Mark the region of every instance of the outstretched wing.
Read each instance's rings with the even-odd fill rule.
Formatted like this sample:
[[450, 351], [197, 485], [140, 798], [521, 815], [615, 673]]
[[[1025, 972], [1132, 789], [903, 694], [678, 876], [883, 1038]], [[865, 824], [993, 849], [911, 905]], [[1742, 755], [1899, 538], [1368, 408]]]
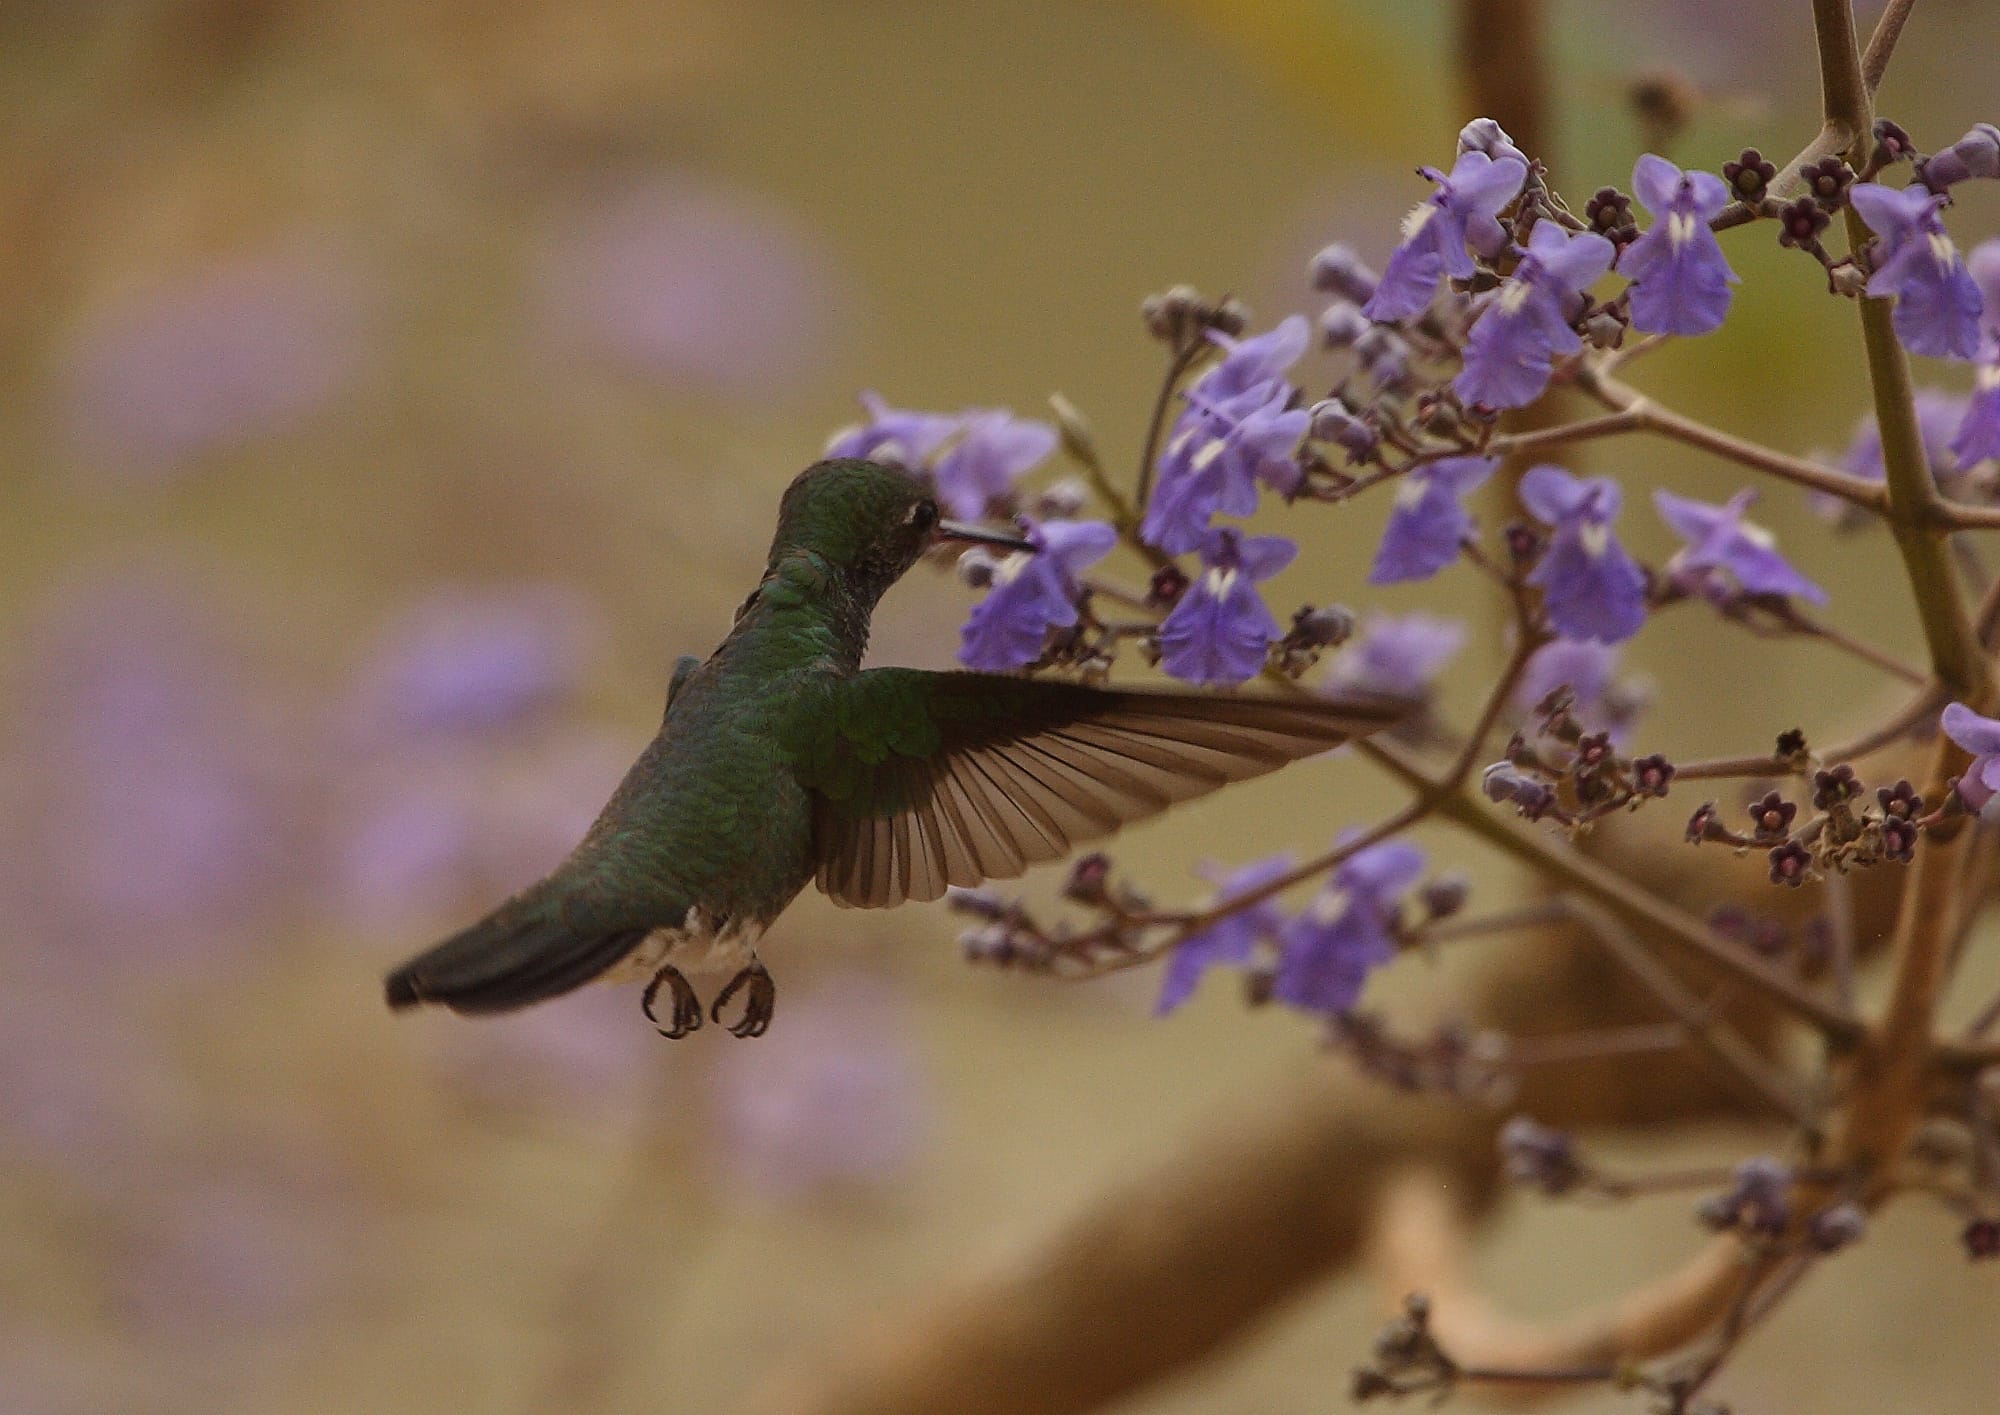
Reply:
[[939, 898], [947, 888], [1018, 876], [1031, 864], [1059, 859], [1077, 846], [1233, 781], [1254, 777], [1388, 725], [1411, 710], [1408, 702], [1364, 697], [1275, 699], [1113, 689], [975, 673], [878, 668], [837, 685], [829, 708], [817, 716], [799, 761], [800, 776], [815, 793], [814, 843], [818, 886], [843, 906], [878, 907]]

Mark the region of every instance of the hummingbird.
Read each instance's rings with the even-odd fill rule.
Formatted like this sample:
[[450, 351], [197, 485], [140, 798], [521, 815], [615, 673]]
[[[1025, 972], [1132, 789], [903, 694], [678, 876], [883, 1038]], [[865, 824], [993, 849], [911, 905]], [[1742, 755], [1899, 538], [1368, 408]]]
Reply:
[[[599, 978], [647, 980], [641, 1007], [665, 1037], [683, 1037], [702, 1026], [705, 1011], [685, 971], [731, 974], [705, 1015], [718, 1026], [739, 992], [745, 1000], [729, 1031], [742, 1038], [763, 1034], [774, 1012], [776, 985], [755, 951], [760, 937], [810, 881], [843, 907], [885, 908], [1008, 877], [1183, 801], [1394, 723], [1411, 705], [1359, 694], [1286, 700], [1160, 689], [1112, 688], [1003, 674], [861, 667], [873, 612], [884, 593], [933, 548], [950, 542], [1034, 554], [1033, 542], [943, 518], [929, 487], [910, 472], [862, 459], [826, 459], [804, 470], [785, 491], [766, 567], [721, 644], [705, 661], [683, 656], [673, 671], [662, 724], [576, 849], [546, 877], [387, 975], [384, 992], [393, 1010], [434, 1003], [467, 1015], [505, 1012], [552, 998]], [[666, 1019], [655, 1010], [662, 988], [671, 1000]]]

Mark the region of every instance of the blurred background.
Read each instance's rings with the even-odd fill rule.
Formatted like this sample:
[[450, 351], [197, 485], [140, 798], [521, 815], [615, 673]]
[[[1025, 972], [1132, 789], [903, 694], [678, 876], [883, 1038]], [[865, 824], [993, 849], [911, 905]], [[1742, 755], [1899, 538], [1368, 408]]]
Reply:
[[[1130, 467], [1160, 368], [1137, 302], [1176, 280], [1246, 298], [1262, 326], [1313, 303], [1305, 261], [1336, 238], [1379, 260], [1463, 121], [1444, 5], [1291, 0], [988, 4], [755, 0], [193, 0], [0, 6], [0, 1410], [57, 1412], [717, 1410], [839, 1340], [851, 1318], [1028, 1247], [1091, 1194], [1169, 1153], [1216, 1111], [1319, 1059], [1307, 1020], [1245, 1009], [1222, 979], [1166, 1023], [1148, 1017], [1155, 977], [1080, 987], [968, 967], [941, 906], [859, 916], [803, 897], [764, 947], [786, 997], [768, 1038], [659, 1040], [629, 990], [594, 989], [515, 1018], [390, 1017], [380, 972], [561, 858], [654, 728], [673, 657], [709, 651], [759, 569], [778, 494], [873, 387], [901, 407], [1009, 406], [1035, 417], [1058, 389], [1087, 411], [1115, 468]], [[1767, 0], [1552, 4], [1554, 182], [1576, 203], [1669, 137], [1629, 97], [1635, 77], [1676, 72], [1691, 105], [1667, 152], [1711, 168], [1751, 143], [1784, 157], [1817, 126], [1807, 7]], [[1725, 1390], [1743, 1412], [1872, 1409], [1916, 1391], [1930, 1415], [1991, 1411], [2000, 1380], [1992, 1274], [1966, 1270], [1946, 1216], [1898, 1210], [1742, 1357]], [[1728, 330], [1640, 366], [1650, 391], [1794, 451], [1846, 446], [1861, 375], [1846, 311], [1758, 231], [1728, 245], [1746, 288]], [[1784, 727], [1851, 721], [1883, 685], [1824, 652], [1739, 642], [1687, 612], [1641, 637], [1626, 662], [1663, 685], [1647, 741], [1671, 754], [1755, 749]], [[1322, 761], [1183, 811], [1120, 841], [1120, 864], [1163, 900], [1197, 896], [1192, 864], [1320, 845], [1398, 801], [1355, 761]], [[1667, 1267], [1701, 1240], [1680, 1201], [1621, 1211], [1514, 1204], [1477, 1251], [1479, 1275], [1522, 1313], [1559, 1313]], [[1120, 1408], [1172, 1412], [1335, 1409], [1377, 1319], [1374, 1293], [1346, 1282], [1297, 1305], [1218, 1361]], [[1362, 584], [1381, 505], [1287, 517], [1309, 548], [1270, 598], [1464, 615], [1474, 628], [1446, 701], [1467, 702], [1498, 654], [1469, 575], [1395, 595]], [[1995, 115], [1983, 4], [1921, 5], [1883, 100], [1927, 148]], [[1912, 642], [1883, 538], [1837, 539], [1778, 494], [1763, 509], [1850, 627], [1881, 643]], [[874, 661], [945, 666], [971, 592], [921, 573], [883, 606]], [[1596, 447], [1584, 464], [1720, 499], [1734, 476], [1654, 443]], [[1463, 972], [1406, 959], [1369, 1000], [1448, 1016]], [[1738, 1157], [1755, 1135], [1627, 1135], [1614, 1154]], [[1427, 836], [1501, 901], [1512, 882], [1458, 840]], [[1655, 558], [1670, 546], [1634, 493], [1630, 540]], [[1965, 243], [1996, 228], [1990, 193], [1955, 217]]]

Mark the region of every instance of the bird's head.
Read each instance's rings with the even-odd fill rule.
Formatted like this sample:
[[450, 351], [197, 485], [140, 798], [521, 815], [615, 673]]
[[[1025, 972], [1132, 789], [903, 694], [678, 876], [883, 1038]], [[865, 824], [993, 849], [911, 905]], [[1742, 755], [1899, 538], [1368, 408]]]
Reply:
[[818, 555], [857, 586], [879, 594], [898, 579], [926, 552], [941, 542], [991, 545], [1012, 550], [1035, 549], [1023, 539], [943, 518], [930, 487], [906, 471], [861, 459], [830, 459], [814, 464], [796, 477], [782, 499], [770, 560], [773, 567], [790, 552], [805, 551]]

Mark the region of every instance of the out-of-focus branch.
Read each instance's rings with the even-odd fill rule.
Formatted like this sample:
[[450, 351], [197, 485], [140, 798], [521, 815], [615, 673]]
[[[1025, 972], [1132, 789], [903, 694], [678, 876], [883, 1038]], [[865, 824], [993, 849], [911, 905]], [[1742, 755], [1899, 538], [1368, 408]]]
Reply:
[[1542, 0], [1467, 0], [1457, 6], [1458, 71], [1463, 82], [1469, 112], [1497, 120], [1528, 153], [1546, 152], [1548, 90], [1544, 57]]
[[[1962, 858], [1977, 834], [1962, 822], [1954, 836], [1935, 829], [1909, 868], [1892, 951], [1894, 980], [1886, 1011], [1855, 1059], [1850, 1099], [1836, 1147], [1836, 1162], [1865, 1174], [1868, 1196], [1881, 1197], [1892, 1183], [1893, 1171], [1925, 1114], [1935, 1053], [1934, 1026], [1962, 910], [1977, 907], [1974, 901], [1962, 899], [1958, 889]], [[1966, 767], [1966, 754], [1942, 736], [1936, 742], [1926, 790], [1941, 795], [1944, 782]]]
[[1299, 1074], [1202, 1134], [1190, 1148], [1105, 1194], [1043, 1245], [1008, 1264], [908, 1310], [882, 1314], [848, 1337], [829, 1366], [780, 1378], [755, 1395], [748, 1410], [796, 1415], [1042, 1415], [1089, 1410], [1208, 1354], [1286, 1299], [1356, 1255], [1375, 1196], [1391, 1174], [1419, 1155], [1454, 1175], [1465, 1202], [1477, 1210], [1494, 1192], [1492, 1119], [1458, 1104], [1394, 1094], [1316, 1058]]
[[[1383, 1189], [1368, 1255], [1377, 1283], [1391, 1302], [1420, 1291], [1431, 1299], [1431, 1328], [1441, 1347], [1462, 1366], [1534, 1371], [1614, 1367], [1674, 1352], [1714, 1328], [1743, 1296], [1756, 1275], [1737, 1236], [1727, 1234], [1709, 1240], [1681, 1268], [1610, 1303], [1549, 1324], [1511, 1320], [1469, 1284], [1466, 1249], [1470, 1230], [1464, 1209], [1453, 1201], [1448, 1175], [1412, 1168]], [[1568, 1386], [1511, 1381], [1503, 1386], [1481, 1386], [1482, 1397], [1531, 1405], [1568, 1390]]]

